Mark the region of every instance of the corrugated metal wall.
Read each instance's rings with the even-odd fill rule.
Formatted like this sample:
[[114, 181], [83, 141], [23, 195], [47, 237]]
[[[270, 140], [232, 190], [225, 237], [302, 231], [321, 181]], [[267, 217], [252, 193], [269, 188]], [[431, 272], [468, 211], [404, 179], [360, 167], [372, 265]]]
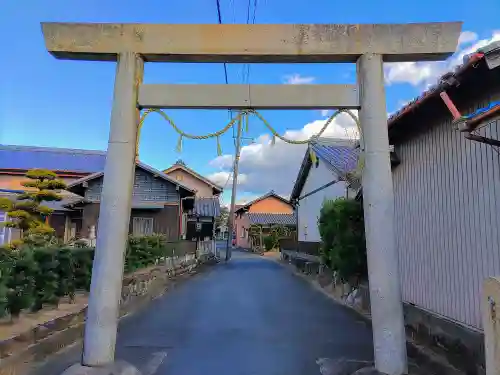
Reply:
[[[498, 148], [465, 139], [463, 134], [454, 129], [450, 121], [429, 130], [396, 147], [402, 162], [393, 172], [397, 241], [402, 282], [403, 300], [475, 328], [481, 328], [480, 299], [482, 282], [486, 277], [500, 274], [500, 156]], [[500, 140], [500, 119], [482, 128], [478, 133]], [[488, 103], [480, 103], [475, 109]]]

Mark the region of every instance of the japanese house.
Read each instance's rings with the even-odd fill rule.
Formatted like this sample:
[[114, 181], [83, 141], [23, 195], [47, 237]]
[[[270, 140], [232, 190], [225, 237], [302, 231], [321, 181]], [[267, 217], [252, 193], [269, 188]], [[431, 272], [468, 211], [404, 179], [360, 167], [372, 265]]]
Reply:
[[[20, 183], [26, 179], [24, 176], [27, 171], [34, 168], [47, 169], [57, 173], [58, 177], [67, 183], [69, 183], [93, 173], [104, 169], [104, 165], [106, 158], [106, 153], [102, 151], [74, 149], [39, 147], [11, 145], [0, 145], [0, 195], [14, 200], [17, 194], [22, 193], [25, 189]], [[72, 211], [72, 207], [78, 206], [84, 201], [83, 197], [64, 191], [64, 201], [47, 203], [43, 204], [55, 210], [49, 220], [51, 225], [56, 229], [56, 233], [60, 238], [76, 236], [76, 232], [70, 233], [69, 231], [65, 234], [65, 223], [67, 213]], [[0, 245], [20, 237], [17, 230], [0, 226]], [[0, 222], [7, 221], [6, 212], [0, 212]]]
[[175, 180], [190, 188], [195, 194], [185, 198], [186, 201], [190, 200], [194, 203], [191, 204], [192, 209], [186, 209], [182, 214], [180, 235], [184, 239], [195, 240], [207, 243], [201, 243], [200, 247], [215, 246], [214, 242], [216, 233], [216, 220], [220, 215], [220, 196], [224, 189], [187, 166], [182, 160], [179, 160], [170, 167], [164, 170], [163, 173]]
[[239, 207], [235, 212], [235, 225], [236, 247], [251, 248], [252, 245], [249, 231], [252, 225], [261, 226], [265, 228], [270, 228], [277, 225], [295, 229], [296, 222], [293, 208], [290, 202], [273, 191], [270, 192]]
[[[358, 153], [353, 142], [348, 140], [321, 138], [309, 146], [305, 153], [297, 178], [291, 193], [290, 200], [294, 205], [297, 214], [296, 219], [298, 241], [293, 249], [286, 249], [314, 255], [318, 255], [321, 240], [318, 228], [318, 222], [321, 208], [324, 200], [334, 200], [340, 197], [354, 196], [355, 192], [346, 181], [346, 174], [356, 169]], [[311, 157], [312, 152], [316, 157], [314, 163]]]
[[[102, 151], [2, 145], [0, 149], [0, 194], [14, 199], [16, 194], [23, 192], [21, 181], [25, 180], [24, 174], [30, 169], [39, 168], [52, 170], [68, 184], [68, 192], [63, 192], [64, 198], [61, 202], [43, 203], [55, 210], [49, 219], [49, 223], [56, 231], [57, 236], [67, 241], [77, 238], [87, 239], [91, 244], [95, 242], [98, 226], [99, 207], [106, 153]], [[195, 196], [195, 191], [177, 180], [143, 163], [137, 162], [129, 233], [139, 235], [155, 233], [165, 234], [170, 241], [180, 239], [182, 215], [183, 210], [193, 211], [195, 199], [183, 199]], [[2, 243], [16, 239], [20, 235], [14, 230], [2, 227], [0, 237]], [[3, 211], [0, 215], [0, 220], [7, 221], [6, 215]]]
[[[169, 241], [174, 241], [180, 239], [180, 225], [183, 210], [192, 208], [194, 201], [183, 199], [194, 195], [194, 191], [163, 173], [141, 162], [137, 162], [132, 197], [132, 207], [129, 232], [134, 235], [164, 234]], [[81, 222], [80, 233], [82, 237], [87, 238], [94, 233], [98, 232], [98, 220], [104, 171], [100, 171], [72, 182], [68, 186], [68, 190], [85, 198], [85, 204], [76, 216], [77, 222]], [[71, 215], [67, 215], [72, 223], [73, 219]]]

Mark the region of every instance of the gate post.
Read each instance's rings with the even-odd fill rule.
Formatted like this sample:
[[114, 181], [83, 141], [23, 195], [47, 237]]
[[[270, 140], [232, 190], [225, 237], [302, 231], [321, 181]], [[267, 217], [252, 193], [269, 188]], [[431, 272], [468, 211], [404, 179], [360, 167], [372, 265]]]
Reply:
[[359, 116], [362, 129], [361, 144], [364, 148], [365, 162], [362, 175], [363, 197], [368, 267], [375, 361], [377, 370], [387, 375], [399, 375], [407, 373], [407, 363], [406, 342], [401, 295], [397, 248], [396, 248], [394, 224], [394, 201], [389, 149], [382, 55], [376, 54], [365, 54], [358, 59], [357, 70], [360, 94], [360, 107]]
[[84, 348], [82, 364], [89, 367], [109, 365], [114, 361], [115, 348], [124, 265], [124, 257], [129, 229], [132, 195], [135, 171], [135, 157], [138, 120], [137, 98], [138, 86], [142, 80], [143, 70], [143, 59], [133, 52], [122, 52], [118, 57], [108, 146], [98, 223], [98, 230], [84, 338]]
[[485, 359], [486, 375], [500, 375], [500, 278], [496, 277], [490, 277], [483, 282], [482, 303], [481, 302], [485, 347]]

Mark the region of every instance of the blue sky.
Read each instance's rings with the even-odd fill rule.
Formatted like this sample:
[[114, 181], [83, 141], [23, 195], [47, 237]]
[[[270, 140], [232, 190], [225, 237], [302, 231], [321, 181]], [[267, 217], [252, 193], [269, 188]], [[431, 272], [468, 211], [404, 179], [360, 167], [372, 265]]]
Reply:
[[[217, 23], [216, 0], [152, 0], [139, 2], [130, 0], [64, 0], [4, 0], [0, 14], [0, 25], [3, 57], [0, 61], [0, 69], [3, 73], [0, 85], [0, 143], [92, 149], [106, 149], [107, 143], [115, 66], [111, 63], [101, 63], [57, 60], [46, 52], [40, 28], [40, 21], [93, 22], [205, 23]], [[299, 1], [293, 0], [257, 0], [256, 23], [398, 23], [460, 20], [464, 22], [463, 30], [475, 33], [468, 44], [472, 45], [479, 39], [489, 39], [495, 29], [500, 29], [498, 18], [500, 7], [498, 0], [478, 0], [472, 3], [464, 0], [403, 2], [392, 0], [358, 0], [354, 2], [345, 2], [322, 0]], [[219, 171], [217, 167], [208, 163], [217, 156], [215, 141], [184, 141], [182, 155], [175, 152], [177, 137], [173, 130], [158, 116], [152, 115], [146, 122], [142, 132], [140, 152], [141, 160], [157, 168], [166, 168], [180, 157], [191, 167], [206, 175]], [[355, 83], [354, 65], [278, 64], [255, 65], [251, 64], [248, 82], [253, 83], [282, 83], [291, 76], [317, 83]], [[145, 83], [224, 83], [224, 72], [222, 64], [146, 64]], [[394, 66], [387, 90], [388, 112], [392, 112], [422, 91], [429, 82], [421, 77], [430, 66]], [[199, 134], [212, 132], [224, 126], [228, 119], [227, 111], [173, 110], [167, 112], [184, 131]], [[299, 130], [307, 124], [325, 118], [319, 111], [276, 111], [263, 113], [281, 134], [290, 129]], [[246, 23], [248, 0], [221, 0], [223, 23]], [[240, 189], [241, 196], [252, 196], [274, 188], [270, 178]], [[229, 65], [229, 83], [243, 83], [242, 65]], [[231, 133], [222, 138], [222, 147], [225, 154], [230, 154], [234, 148]], [[265, 132], [264, 126], [252, 120], [249, 136], [257, 137]]]

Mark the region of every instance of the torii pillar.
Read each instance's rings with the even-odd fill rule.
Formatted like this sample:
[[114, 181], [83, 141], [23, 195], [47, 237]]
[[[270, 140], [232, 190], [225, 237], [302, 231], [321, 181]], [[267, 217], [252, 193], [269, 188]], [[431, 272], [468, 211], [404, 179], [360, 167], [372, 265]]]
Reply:
[[[362, 179], [375, 361], [377, 370], [388, 375], [407, 374], [407, 359], [397, 251], [395, 243], [393, 189], [390, 165], [383, 70], [383, 62], [392, 62], [441, 60], [451, 55], [456, 49], [461, 28], [461, 22], [446, 23], [326, 25], [233, 25], [85, 24], [59, 23], [42, 23], [47, 50], [59, 59], [106, 61], [118, 62], [108, 150], [99, 220], [99, 229], [85, 332], [82, 364], [67, 371], [73, 375], [98, 373], [102, 367], [111, 366], [114, 360], [125, 246], [130, 214], [138, 117], [137, 110], [143, 108], [315, 109], [350, 108], [359, 109], [364, 144], [365, 162]], [[142, 61], [155, 62], [297, 63], [314, 63], [350, 62], [357, 64], [358, 85], [142, 85]]]

